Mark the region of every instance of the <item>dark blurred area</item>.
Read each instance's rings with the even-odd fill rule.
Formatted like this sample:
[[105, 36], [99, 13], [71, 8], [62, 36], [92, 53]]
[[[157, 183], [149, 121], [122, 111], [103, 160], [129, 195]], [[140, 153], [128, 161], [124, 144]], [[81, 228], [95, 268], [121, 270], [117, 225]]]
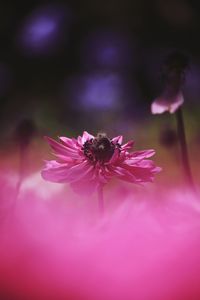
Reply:
[[198, 38], [200, 27], [200, 5], [199, 1], [163, 0], [146, 1], [142, 0], [108, 0], [28, 1], [0, 1], [0, 36], [1, 40], [0, 55], [0, 121], [2, 142], [10, 136], [24, 119], [29, 119], [45, 134], [63, 134], [70, 135], [81, 132], [85, 129], [89, 131], [101, 130], [113, 133], [129, 134], [130, 128], [135, 128], [143, 121], [152, 118], [150, 111], [150, 104], [160, 91], [160, 67], [165, 56], [172, 51], [181, 51], [190, 58], [190, 66], [186, 79], [185, 90], [186, 108], [197, 111], [199, 107], [200, 89], [199, 81], [200, 77], [200, 43]]

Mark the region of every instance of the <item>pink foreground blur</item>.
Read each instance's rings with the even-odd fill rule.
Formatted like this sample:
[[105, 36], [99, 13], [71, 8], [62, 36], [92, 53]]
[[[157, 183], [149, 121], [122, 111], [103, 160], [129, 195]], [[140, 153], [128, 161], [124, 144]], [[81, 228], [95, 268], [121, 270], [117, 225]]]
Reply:
[[[83, 300], [200, 300], [200, 204], [191, 192], [169, 191], [162, 191], [152, 194], [147, 191], [137, 196], [128, 191], [125, 193], [119, 189], [108, 195], [106, 199], [107, 207], [105, 216], [101, 219], [96, 210], [94, 199], [75, 198], [67, 189], [52, 190], [48, 187], [53, 185], [44, 181], [38, 176], [28, 179], [23, 185], [15, 206], [9, 206], [15, 197], [14, 187], [6, 178], [0, 180], [1, 190], [0, 283], [0, 299], [19, 300], [45, 299], [52, 300], [58, 299]], [[111, 209], [107, 205], [118, 200], [122, 202]]]

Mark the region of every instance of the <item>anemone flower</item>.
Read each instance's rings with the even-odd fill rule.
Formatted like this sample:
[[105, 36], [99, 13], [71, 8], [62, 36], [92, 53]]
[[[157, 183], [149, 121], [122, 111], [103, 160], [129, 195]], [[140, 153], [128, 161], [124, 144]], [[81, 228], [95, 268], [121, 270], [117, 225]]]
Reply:
[[56, 160], [46, 161], [46, 165], [42, 172], [42, 177], [46, 180], [54, 182], [69, 183], [77, 191], [82, 193], [86, 191], [90, 193], [95, 190], [98, 190], [98, 194], [100, 209], [103, 212], [103, 193], [102, 188], [112, 177], [116, 177], [122, 180], [139, 184], [152, 181], [155, 174], [159, 172], [160, 168], [155, 166], [154, 162], [147, 159], [155, 154], [155, 150], [149, 150], [130, 152], [129, 151], [133, 145], [133, 141], [130, 141], [122, 145], [122, 136], [118, 136], [110, 140], [104, 133], [100, 133], [95, 137], [87, 132], [85, 131], [82, 136], [80, 136], [76, 139], [74, 138], [60, 137], [58, 142], [48, 137], [46, 138], [52, 149], [53, 149]]

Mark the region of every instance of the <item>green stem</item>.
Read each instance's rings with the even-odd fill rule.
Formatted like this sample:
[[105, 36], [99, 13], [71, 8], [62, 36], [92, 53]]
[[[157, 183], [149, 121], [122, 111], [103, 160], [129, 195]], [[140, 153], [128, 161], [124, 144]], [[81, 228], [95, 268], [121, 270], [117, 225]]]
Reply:
[[176, 112], [177, 131], [178, 136], [181, 149], [182, 160], [183, 168], [185, 175], [186, 180], [190, 187], [195, 188], [192, 176], [191, 169], [189, 161], [188, 151], [187, 146], [184, 123], [183, 116], [181, 108], [179, 108]]
[[100, 214], [103, 215], [104, 213], [104, 202], [103, 191], [103, 187], [101, 184], [98, 189], [98, 203]]

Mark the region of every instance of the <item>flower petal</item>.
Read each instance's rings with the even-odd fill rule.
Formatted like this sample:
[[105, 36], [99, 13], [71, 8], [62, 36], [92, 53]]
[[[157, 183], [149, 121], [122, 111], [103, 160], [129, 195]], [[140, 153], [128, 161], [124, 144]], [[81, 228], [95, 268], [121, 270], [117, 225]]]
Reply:
[[133, 147], [134, 143], [134, 141], [130, 140], [132, 141], [129, 141], [125, 144], [121, 146], [121, 149], [126, 151], [127, 150], [131, 149]]
[[115, 149], [113, 154], [110, 160], [106, 163], [105, 162], [105, 166], [107, 164], [112, 164], [117, 163], [115, 162], [119, 159], [120, 151], [119, 149]]
[[135, 158], [137, 158], [142, 159], [151, 157], [155, 154], [155, 150], [151, 149], [147, 149], [149, 150], [136, 151], [130, 154], [131, 155], [130, 159]]
[[[158, 170], [153, 161], [149, 160], [144, 160], [135, 165], [131, 166], [126, 164], [123, 164], [123, 168], [124, 168], [130, 172], [135, 178], [133, 181], [134, 182], [151, 182], [153, 179], [155, 174], [161, 170], [159, 168]], [[126, 180], [126, 178], [122, 178], [120, 179]]]
[[46, 162], [46, 166], [42, 171], [42, 177], [46, 180], [56, 182], [74, 182], [79, 180], [83, 178], [88, 179], [92, 178], [93, 174], [92, 169], [93, 171], [93, 166], [92, 166], [86, 161], [84, 161], [76, 165], [72, 164], [57, 163], [59, 162], [52, 160], [54, 161], [50, 161]]
[[45, 137], [48, 142], [53, 150], [57, 153], [65, 156], [68, 156], [75, 159], [79, 159], [80, 157], [79, 152], [78, 154], [78, 149], [74, 148], [75, 149], [67, 147], [60, 143], [56, 141], [49, 137]]
[[59, 140], [63, 143], [63, 145], [73, 149], [76, 148], [77, 148], [78, 144], [76, 139], [72, 138], [73, 139], [61, 136], [60, 138], [59, 136]]
[[84, 131], [82, 137], [82, 145], [87, 141], [94, 138], [94, 136], [90, 134], [86, 131]]
[[43, 178], [44, 179], [48, 181], [57, 182], [66, 182], [66, 178], [68, 171], [69, 167], [67, 163], [65, 164], [63, 163], [61, 164], [54, 160], [50, 161], [47, 161], [46, 164], [45, 168], [42, 170], [41, 174]]
[[89, 161], [86, 160], [76, 165], [72, 165], [72, 166], [68, 171], [66, 178], [67, 182], [74, 182], [79, 180], [85, 177], [87, 180], [92, 178], [94, 169], [94, 166], [87, 162]]
[[151, 110], [152, 114], [161, 114], [167, 111], [168, 111], [171, 113], [173, 113], [183, 104], [184, 100], [183, 95], [181, 91], [179, 91], [175, 96], [167, 98], [164, 97], [164, 95], [155, 99], [151, 105]]
[[121, 145], [123, 140], [123, 136], [121, 135], [116, 137], [111, 140], [114, 144], [118, 144], [117, 143]]

